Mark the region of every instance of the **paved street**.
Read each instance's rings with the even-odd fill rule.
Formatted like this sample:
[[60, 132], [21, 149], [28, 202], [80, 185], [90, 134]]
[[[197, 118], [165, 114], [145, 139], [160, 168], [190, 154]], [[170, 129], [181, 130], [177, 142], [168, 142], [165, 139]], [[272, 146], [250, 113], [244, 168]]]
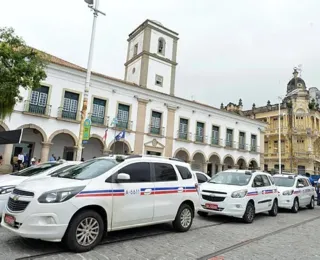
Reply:
[[320, 259], [320, 254], [317, 244], [317, 229], [320, 225], [320, 207], [313, 210], [303, 210], [297, 214], [292, 214], [283, 210], [276, 218], [263, 215], [258, 216], [253, 224], [248, 225], [234, 219], [217, 217], [211, 217], [204, 219], [197, 217], [190, 232], [182, 234], [171, 232], [170, 226], [164, 225], [153, 227], [117, 232], [109, 235], [100, 246], [91, 252], [80, 254], [66, 253], [59, 244], [48, 243], [40, 241], [23, 239], [15, 236], [0, 228], [0, 260], [26, 259], [67, 260], [75, 259], [96, 260], [116, 260], [139, 259], [143, 260], [152, 259], [166, 260], [207, 259], [223, 259], [227, 260], [250, 259]]

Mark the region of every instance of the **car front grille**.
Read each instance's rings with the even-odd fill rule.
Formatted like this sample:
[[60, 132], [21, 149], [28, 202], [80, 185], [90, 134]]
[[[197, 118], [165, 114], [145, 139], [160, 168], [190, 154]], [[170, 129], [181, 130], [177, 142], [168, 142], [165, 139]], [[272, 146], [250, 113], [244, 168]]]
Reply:
[[214, 191], [206, 190], [202, 190], [202, 192], [211, 193], [220, 194], [227, 195], [227, 192]]
[[34, 193], [32, 192], [25, 191], [17, 189], [14, 189], [12, 193], [16, 195], [24, 196], [33, 197], [34, 195]]
[[202, 197], [203, 199], [208, 201], [215, 202], [221, 202], [225, 200], [225, 197], [219, 197], [217, 196], [205, 195], [203, 193]]
[[15, 199], [9, 198], [8, 202], [7, 207], [11, 212], [21, 212], [25, 210], [29, 203], [29, 201], [13, 200]]

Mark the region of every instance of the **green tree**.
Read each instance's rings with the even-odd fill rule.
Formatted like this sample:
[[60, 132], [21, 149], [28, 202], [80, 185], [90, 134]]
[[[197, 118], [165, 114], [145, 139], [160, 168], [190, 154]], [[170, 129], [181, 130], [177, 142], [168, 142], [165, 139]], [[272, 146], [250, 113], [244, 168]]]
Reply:
[[47, 58], [45, 54], [27, 46], [25, 42], [21, 37], [17, 36], [12, 28], [0, 28], [0, 120], [3, 120], [6, 116], [10, 116], [13, 111], [15, 104], [23, 99], [20, 95], [19, 87], [22, 87], [26, 89], [35, 89], [40, 87], [40, 82], [46, 78], [45, 68], [47, 64]]

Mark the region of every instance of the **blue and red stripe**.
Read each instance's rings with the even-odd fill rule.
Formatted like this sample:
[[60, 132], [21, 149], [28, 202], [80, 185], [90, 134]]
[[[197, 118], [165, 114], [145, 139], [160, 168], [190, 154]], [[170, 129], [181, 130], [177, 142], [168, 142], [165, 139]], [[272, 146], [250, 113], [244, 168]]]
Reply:
[[124, 189], [116, 189], [114, 190], [97, 190], [87, 191], [83, 191], [76, 195], [76, 197], [100, 197], [117, 196], [123, 196], [125, 195], [124, 191], [125, 193]]
[[252, 192], [248, 192], [246, 196], [257, 196], [258, 194], [258, 192], [256, 191]]

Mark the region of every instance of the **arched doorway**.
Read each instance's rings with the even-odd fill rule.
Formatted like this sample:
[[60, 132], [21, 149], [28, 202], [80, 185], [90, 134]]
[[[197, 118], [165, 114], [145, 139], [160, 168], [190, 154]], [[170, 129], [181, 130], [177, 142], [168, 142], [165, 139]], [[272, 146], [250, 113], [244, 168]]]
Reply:
[[194, 170], [205, 171], [204, 166], [206, 165], [204, 165], [206, 161], [204, 154], [201, 152], [195, 152], [192, 158], [191, 168]]
[[214, 153], [212, 154], [211, 154], [209, 158], [208, 169], [208, 174], [211, 176], [219, 172], [220, 168], [219, 170], [220, 163], [221, 165], [221, 160], [218, 154]]
[[257, 170], [259, 168], [258, 164], [256, 160], [252, 159], [249, 163], [249, 169], [252, 170]]
[[244, 170], [242, 169], [247, 169], [247, 165], [245, 159], [241, 157], [239, 159], [238, 157], [237, 164], [238, 168]]
[[24, 159], [24, 164], [25, 166], [29, 166], [32, 158], [36, 156], [36, 159], [40, 159], [41, 157], [42, 146], [42, 142], [45, 142], [47, 140], [47, 136], [43, 129], [40, 127], [36, 125], [30, 124], [26, 125], [22, 125], [17, 129], [23, 129], [22, 137], [21, 140], [20, 144], [14, 144], [13, 147], [12, 156], [14, 163], [17, 159], [17, 156], [21, 153], [25, 156]]
[[49, 160], [51, 160], [52, 155], [56, 160], [60, 159], [64, 159], [68, 161], [72, 161], [75, 160], [76, 156], [77, 146], [76, 148], [77, 142], [77, 138], [71, 131], [67, 130], [58, 130], [51, 135], [49, 139], [49, 143], [52, 143], [49, 154]]
[[[2, 156], [3, 158], [5, 150], [5, 145], [0, 145], [0, 156]], [[6, 131], [6, 130], [0, 123], [0, 132]]]
[[223, 169], [225, 170], [234, 168], [234, 160], [231, 155], [227, 155], [227, 157], [226, 155], [223, 161]]
[[178, 149], [175, 153], [175, 156], [174, 157], [184, 161], [187, 162], [191, 159], [190, 158], [188, 151], [182, 148]]
[[110, 150], [110, 153], [115, 154], [123, 155], [127, 155], [131, 153], [131, 150], [127, 142], [121, 141], [117, 141], [112, 143], [109, 150]]
[[82, 157], [85, 160], [91, 159], [95, 157], [99, 157], [103, 156], [103, 147], [104, 149], [103, 143], [101, 140], [95, 137], [91, 137], [88, 142], [88, 143], [84, 145], [83, 154], [82, 152]]

